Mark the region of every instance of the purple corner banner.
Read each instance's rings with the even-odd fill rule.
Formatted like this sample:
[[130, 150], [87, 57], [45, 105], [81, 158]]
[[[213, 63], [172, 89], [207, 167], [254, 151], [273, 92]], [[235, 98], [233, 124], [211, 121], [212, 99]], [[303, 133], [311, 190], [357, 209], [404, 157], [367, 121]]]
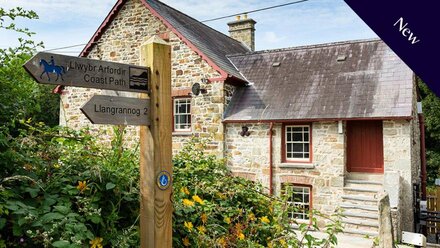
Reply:
[[429, 0], [369, 0], [344, 0], [363, 20], [424, 82], [434, 91], [437, 96], [440, 96], [440, 41], [439, 37], [440, 27], [440, 14], [437, 1]]

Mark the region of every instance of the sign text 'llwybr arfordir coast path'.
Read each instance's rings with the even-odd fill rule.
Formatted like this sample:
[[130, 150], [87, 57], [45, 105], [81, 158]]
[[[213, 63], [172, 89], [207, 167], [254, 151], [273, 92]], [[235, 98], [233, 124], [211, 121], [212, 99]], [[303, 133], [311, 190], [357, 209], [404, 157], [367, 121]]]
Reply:
[[38, 83], [91, 88], [148, 93], [149, 72], [147, 68], [125, 64], [76, 57], [42, 52], [40, 52], [30, 59], [24, 66], [27, 71], [31, 74]]

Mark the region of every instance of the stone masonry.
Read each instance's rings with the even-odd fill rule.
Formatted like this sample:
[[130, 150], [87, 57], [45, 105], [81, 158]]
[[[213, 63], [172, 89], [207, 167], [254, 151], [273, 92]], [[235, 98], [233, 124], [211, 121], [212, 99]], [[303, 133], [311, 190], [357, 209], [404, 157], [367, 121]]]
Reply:
[[[88, 58], [139, 65], [140, 45], [154, 35], [158, 35], [167, 40], [172, 47], [172, 83], [173, 95], [177, 97], [187, 96], [193, 84], [209, 78], [219, 78], [220, 74], [174, 34], [138, 0], [129, 0], [122, 8], [119, 13], [103, 34], [88, 56]], [[203, 88], [207, 89], [207, 93], [192, 97], [192, 129], [198, 136], [209, 137], [213, 140], [208, 147], [215, 154], [220, 155], [223, 148], [223, 126], [221, 122], [221, 118], [224, 111], [225, 95], [224, 82], [213, 82], [202, 84]], [[104, 125], [92, 125], [80, 111], [80, 107], [88, 101], [94, 94], [115, 95], [120, 95], [132, 97], [137, 97], [137, 93], [131, 93], [102, 90], [66, 87], [61, 98], [61, 119], [60, 124], [77, 129], [87, 126], [94, 132], [101, 131], [102, 140], [107, 141], [111, 139], [112, 133], [112, 128]], [[173, 133], [173, 152], [179, 150], [192, 133]], [[126, 137], [127, 145], [132, 146], [138, 142], [138, 128], [130, 126], [126, 128], [127, 133]]]
[[[344, 182], [344, 173], [345, 169], [344, 156], [344, 135], [337, 132], [338, 122], [315, 122], [311, 125], [312, 129], [313, 156], [311, 164], [301, 163], [283, 163], [281, 160], [281, 140], [282, 124], [275, 124], [273, 128], [273, 168], [275, 193], [279, 194], [282, 183], [291, 183], [311, 185], [312, 189], [313, 208], [327, 214], [333, 213], [337, 206], [341, 195]], [[228, 160], [228, 165], [234, 174], [260, 181], [265, 187], [269, 188], [269, 124], [255, 123], [247, 124], [226, 124], [226, 141], [227, 145], [225, 153]], [[249, 126], [250, 135], [243, 137], [239, 134], [243, 125]]]
[[[191, 97], [191, 132], [173, 132], [173, 153], [179, 151], [192, 135], [209, 138], [208, 151], [220, 157], [225, 156], [228, 165], [234, 174], [243, 177], [261, 182], [265, 187], [269, 187], [269, 155], [270, 122], [224, 124], [222, 120], [223, 114], [236, 88], [221, 81], [205, 82], [205, 79], [220, 78], [221, 75], [169, 29], [142, 4], [140, 0], [128, 0], [104, 32], [89, 54], [88, 58], [138, 65], [141, 44], [156, 34], [170, 43], [172, 52], [172, 97]], [[282, 138], [282, 123], [274, 123], [272, 135], [273, 151], [272, 157], [273, 167], [273, 187], [275, 194], [280, 194], [282, 183], [292, 183], [312, 186], [312, 207], [326, 214], [332, 214], [340, 202], [346, 177], [346, 145], [345, 124], [342, 133], [338, 133], [338, 121], [321, 121], [311, 123], [312, 163], [284, 163], [281, 158]], [[398, 172], [402, 182], [401, 186], [400, 211], [393, 212], [393, 218], [403, 230], [412, 230], [413, 215], [412, 210], [412, 184], [419, 182], [420, 155], [419, 148], [419, 133], [417, 118], [411, 120], [383, 120], [384, 171]], [[131, 93], [71, 87], [66, 87], [61, 98], [60, 124], [76, 129], [88, 126], [93, 133], [99, 133], [101, 140], [108, 142], [113, 136], [112, 126], [92, 125], [79, 109], [95, 94], [116, 95], [138, 97], [137, 93]], [[245, 18], [229, 24], [232, 37], [243, 42], [254, 50], [254, 30], [255, 21]], [[127, 126], [125, 140], [128, 147], [137, 145], [139, 136], [137, 127]], [[199, 83], [206, 92], [197, 96], [189, 96], [193, 83]], [[251, 135], [242, 137], [240, 133], [245, 124], [249, 129]], [[321, 226], [325, 224], [325, 220], [319, 220]]]
[[244, 15], [242, 20], [240, 16], [237, 16], [237, 20], [232, 22], [228, 22], [230, 37], [231, 37], [243, 43], [247, 46], [253, 51], [255, 50], [255, 27], [256, 21], [247, 17], [247, 15]]
[[[312, 127], [312, 164], [300, 163], [283, 163], [281, 159], [281, 140], [282, 124], [275, 124], [273, 128], [273, 182], [276, 195], [280, 192], [282, 183], [292, 183], [308, 185], [312, 185], [313, 208], [330, 215], [341, 201], [346, 174], [345, 127], [343, 134], [338, 134], [338, 122], [313, 122]], [[417, 142], [413, 144], [410, 132], [416, 131], [412, 121], [402, 120], [384, 120], [383, 125], [384, 159], [384, 170], [397, 172], [402, 179], [401, 190], [402, 194], [400, 201], [401, 206], [398, 211], [393, 213], [393, 220], [397, 226], [402, 225], [403, 230], [412, 230], [413, 217], [412, 208], [412, 183], [418, 182], [418, 178], [411, 175], [412, 167], [417, 165], [417, 156], [419, 156]], [[226, 156], [229, 166], [234, 174], [253, 180], [260, 181], [265, 187], [269, 188], [269, 124], [261, 123], [231, 124], [229, 122], [226, 126]], [[249, 127], [250, 135], [242, 137], [240, 133], [243, 125]]]

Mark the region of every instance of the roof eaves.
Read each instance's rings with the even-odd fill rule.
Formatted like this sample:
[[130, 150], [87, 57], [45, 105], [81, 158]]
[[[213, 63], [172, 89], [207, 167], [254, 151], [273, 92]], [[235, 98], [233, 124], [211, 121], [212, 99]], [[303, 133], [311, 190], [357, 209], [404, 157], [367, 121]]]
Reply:
[[142, 2], [152, 13], [155, 16], [162, 21], [165, 26], [166, 26], [176, 35], [187, 45], [200, 56], [201, 56], [203, 60], [204, 60], [217, 71], [219, 72], [221, 76], [220, 80], [226, 80], [230, 74], [221, 68], [216, 64], [207, 56], [191, 42], [183, 35], [170, 23], [163, 17], [151, 6], [144, 0], [142, 0]]

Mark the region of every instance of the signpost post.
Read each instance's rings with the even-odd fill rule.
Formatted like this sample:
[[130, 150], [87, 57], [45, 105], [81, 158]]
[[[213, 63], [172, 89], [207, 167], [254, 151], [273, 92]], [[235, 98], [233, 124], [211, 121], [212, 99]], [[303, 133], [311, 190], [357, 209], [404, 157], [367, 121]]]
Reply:
[[140, 174], [141, 182], [140, 189], [141, 193], [140, 226], [141, 248], [172, 248], [172, 204], [171, 200], [172, 194], [172, 163], [171, 159], [172, 155], [172, 119], [171, 76], [171, 50], [169, 45], [155, 36], [141, 46], [141, 65], [150, 67], [151, 73], [151, 91], [150, 95], [151, 107], [151, 121], [150, 128], [143, 126], [140, 127], [140, 148], [141, 152], [140, 161]]
[[172, 137], [171, 64], [171, 50], [169, 45], [155, 36], [141, 46], [141, 63], [144, 67], [47, 53], [40, 52], [29, 60], [24, 66], [27, 71], [38, 83], [104, 89], [120, 91], [140, 92], [140, 98], [132, 98], [95, 95], [81, 109], [90, 121], [95, 124], [130, 125], [140, 125], [140, 191], [141, 195], [140, 212], [140, 239], [142, 248], [172, 248], [172, 242]]

